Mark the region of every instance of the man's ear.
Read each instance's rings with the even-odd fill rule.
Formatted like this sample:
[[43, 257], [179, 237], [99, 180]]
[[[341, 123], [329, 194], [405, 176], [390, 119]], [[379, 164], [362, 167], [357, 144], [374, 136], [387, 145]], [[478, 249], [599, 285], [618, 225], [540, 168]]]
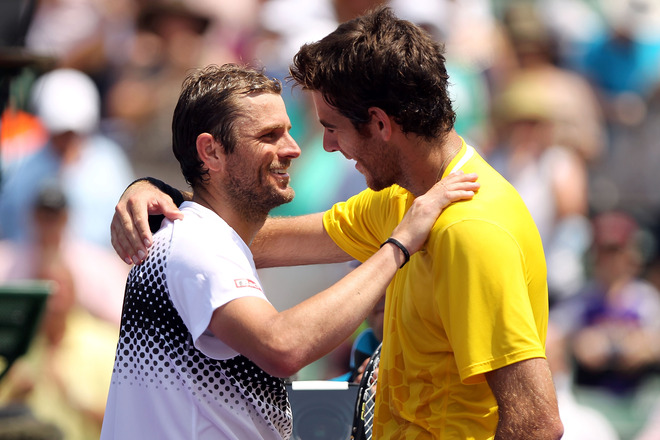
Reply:
[[389, 115], [382, 109], [378, 107], [370, 107], [368, 110], [370, 116], [370, 120], [369, 124], [374, 135], [378, 134], [380, 136], [386, 141], [390, 140], [392, 135], [393, 123]]
[[224, 167], [226, 155], [225, 154], [221, 144], [215, 140], [210, 133], [201, 133], [196, 140], [196, 148], [199, 157], [209, 171], [221, 171]]

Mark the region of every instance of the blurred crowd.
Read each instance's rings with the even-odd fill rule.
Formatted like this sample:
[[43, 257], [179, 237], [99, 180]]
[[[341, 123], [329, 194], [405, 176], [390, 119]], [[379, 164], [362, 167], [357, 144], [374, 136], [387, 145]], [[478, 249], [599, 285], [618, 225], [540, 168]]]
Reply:
[[[0, 282], [23, 278], [56, 280], [41, 331], [31, 351], [0, 383], [0, 402], [25, 404], [39, 419], [54, 423], [66, 439], [97, 438], [112, 366], [127, 267], [111, 252], [109, 226], [120, 192], [136, 177], [153, 176], [183, 189], [187, 188], [171, 151], [171, 116], [183, 78], [190, 69], [212, 63], [240, 62], [264, 67], [267, 74], [282, 79], [294, 137], [304, 152], [291, 171], [296, 200], [273, 211], [276, 216], [319, 212], [365, 188], [364, 180], [344, 157], [323, 152], [321, 128], [305, 95], [286, 81], [288, 65], [302, 43], [319, 40], [339, 24], [378, 4], [388, 3], [399, 16], [419, 24], [444, 44], [457, 117], [456, 130], [520, 191], [537, 224], [546, 250], [551, 311], [548, 350], [559, 392], [568, 439], [660, 439], [660, 260], [657, 248], [660, 237], [660, 49], [660, 2], [649, 0], [41, 0], [37, 2], [22, 46], [41, 61], [12, 73], [0, 124]], [[348, 368], [345, 347], [326, 359], [315, 380], [336, 376]]]

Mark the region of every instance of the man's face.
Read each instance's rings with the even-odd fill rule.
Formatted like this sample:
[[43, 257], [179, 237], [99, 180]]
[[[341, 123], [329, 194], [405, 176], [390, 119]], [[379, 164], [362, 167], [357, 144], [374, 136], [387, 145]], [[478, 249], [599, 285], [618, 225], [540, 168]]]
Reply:
[[300, 155], [300, 148], [289, 133], [291, 125], [283, 100], [279, 95], [271, 93], [263, 93], [241, 98], [242, 114], [236, 121], [237, 144], [235, 151], [227, 156], [227, 178], [226, 189], [246, 219], [259, 219], [275, 207], [293, 200], [294, 190], [289, 185], [290, 178], [287, 170], [292, 160]]
[[366, 135], [360, 133], [353, 125], [349, 119], [344, 116], [336, 109], [327, 104], [320, 93], [315, 91], [312, 96], [320, 123], [324, 126], [323, 147], [328, 152], [340, 151], [347, 159], [356, 161], [355, 168], [364, 175], [369, 188], [378, 191], [397, 183], [401, 174], [398, 157], [398, 151], [389, 145], [374, 131], [372, 126], [368, 125]]

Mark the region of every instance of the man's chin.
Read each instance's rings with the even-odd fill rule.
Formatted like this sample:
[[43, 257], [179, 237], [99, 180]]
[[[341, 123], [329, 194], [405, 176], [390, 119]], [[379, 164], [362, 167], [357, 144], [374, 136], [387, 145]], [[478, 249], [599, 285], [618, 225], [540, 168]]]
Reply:
[[294, 200], [295, 194], [294, 190], [289, 187], [287, 189], [282, 191], [278, 191], [277, 195], [273, 197], [273, 205], [271, 209], [273, 209], [277, 207], [291, 202]]
[[286, 190], [281, 193], [282, 197], [282, 201], [281, 204], [284, 204], [289, 203], [294, 200], [295, 195], [295, 191], [291, 187], [287, 187]]
[[381, 182], [377, 182], [373, 181], [373, 179], [366, 178], [366, 184], [368, 188], [376, 192], [380, 191], [390, 186], [392, 185], [385, 185]]

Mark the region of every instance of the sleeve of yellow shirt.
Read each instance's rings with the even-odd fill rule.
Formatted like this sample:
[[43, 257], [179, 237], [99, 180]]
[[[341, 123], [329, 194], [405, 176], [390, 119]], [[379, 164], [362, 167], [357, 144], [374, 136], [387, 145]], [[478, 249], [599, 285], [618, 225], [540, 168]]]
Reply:
[[530, 295], [527, 279], [524, 256], [513, 236], [499, 226], [484, 220], [465, 220], [456, 223], [446, 229], [440, 240], [434, 241], [435, 266], [434, 270], [437, 306], [454, 353], [461, 379], [465, 383], [476, 383], [484, 380], [484, 373], [530, 358], [545, 356], [543, 344], [534, 315], [532, 301], [543, 301], [542, 295]]
[[400, 221], [408, 207], [408, 193], [396, 186], [377, 192], [367, 189], [343, 202], [338, 203], [325, 213], [323, 219], [325, 229], [330, 236], [340, 247], [354, 258], [363, 262], [379, 249], [380, 244], [388, 238], [392, 231]]

